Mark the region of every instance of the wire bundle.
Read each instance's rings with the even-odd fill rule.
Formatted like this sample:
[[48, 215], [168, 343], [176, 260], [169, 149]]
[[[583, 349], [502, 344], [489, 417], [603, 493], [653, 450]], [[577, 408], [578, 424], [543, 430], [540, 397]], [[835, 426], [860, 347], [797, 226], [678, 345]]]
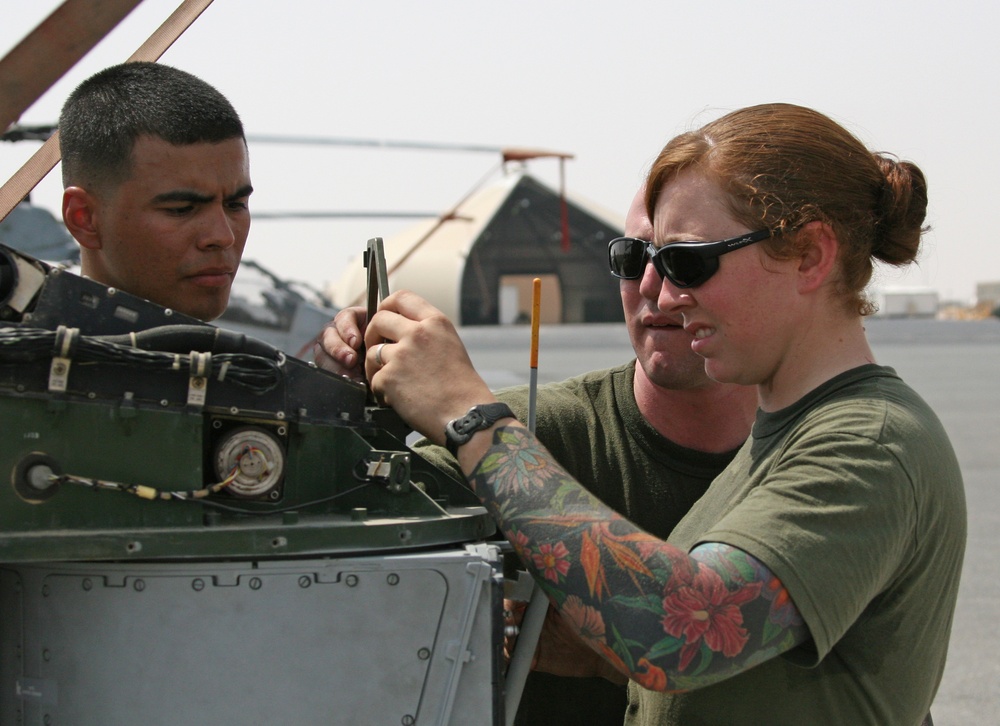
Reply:
[[[78, 365], [113, 365], [147, 370], [182, 371], [187, 375], [191, 369], [192, 354], [143, 349], [111, 342], [98, 336], [76, 336], [72, 343], [69, 357]], [[280, 384], [285, 357], [280, 352], [274, 360], [263, 356], [244, 353], [216, 353], [211, 356], [209, 377], [227, 381], [258, 394], [268, 392]], [[0, 328], [0, 366], [42, 362], [47, 361], [60, 352], [56, 349], [61, 332], [34, 328]]]

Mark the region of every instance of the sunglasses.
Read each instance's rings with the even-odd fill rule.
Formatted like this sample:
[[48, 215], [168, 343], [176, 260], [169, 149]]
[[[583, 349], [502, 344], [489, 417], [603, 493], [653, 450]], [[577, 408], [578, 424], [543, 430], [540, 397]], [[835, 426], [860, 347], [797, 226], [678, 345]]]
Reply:
[[681, 242], [668, 244], [658, 248], [648, 241], [627, 237], [614, 238], [609, 244], [609, 264], [612, 275], [621, 279], [640, 279], [644, 273], [647, 257], [661, 278], [666, 278], [677, 288], [690, 288], [703, 284], [719, 269], [719, 256], [770, 237], [771, 230], [761, 230], [717, 242]]

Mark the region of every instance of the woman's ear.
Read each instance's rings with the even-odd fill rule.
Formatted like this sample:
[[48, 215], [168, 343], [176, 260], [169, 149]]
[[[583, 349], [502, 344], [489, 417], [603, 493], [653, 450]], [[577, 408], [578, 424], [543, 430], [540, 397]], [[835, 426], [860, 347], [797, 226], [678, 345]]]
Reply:
[[828, 280], [836, 265], [839, 249], [839, 241], [833, 229], [827, 222], [814, 221], [806, 224], [795, 233], [799, 236], [797, 247], [801, 250], [798, 271], [800, 292], [811, 292], [819, 288]]
[[91, 193], [81, 187], [71, 186], [64, 190], [62, 205], [62, 212], [64, 223], [71, 234], [82, 247], [95, 250], [101, 248], [101, 241], [97, 226], [97, 201]]

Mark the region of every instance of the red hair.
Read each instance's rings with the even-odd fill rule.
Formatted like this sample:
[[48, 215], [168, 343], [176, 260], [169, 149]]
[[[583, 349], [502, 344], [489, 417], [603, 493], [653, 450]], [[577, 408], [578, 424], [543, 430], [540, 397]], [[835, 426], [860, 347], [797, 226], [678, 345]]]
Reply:
[[925, 177], [916, 165], [868, 150], [860, 140], [830, 118], [814, 110], [790, 104], [767, 104], [736, 110], [694, 131], [675, 136], [663, 149], [651, 167], [646, 186], [646, 207], [652, 220], [661, 189], [685, 168], [696, 168], [713, 180], [726, 193], [733, 218], [754, 230], [769, 228], [777, 234], [763, 244], [775, 258], [795, 255], [795, 235], [791, 234], [810, 221], [823, 221], [832, 227], [840, 244], [838, 288], [849, 308], [865, 316], [875, 310], [863, 294], [873, 272], [873, 257], [895, 266], [907, 265], [916, 259], [928, 203]]

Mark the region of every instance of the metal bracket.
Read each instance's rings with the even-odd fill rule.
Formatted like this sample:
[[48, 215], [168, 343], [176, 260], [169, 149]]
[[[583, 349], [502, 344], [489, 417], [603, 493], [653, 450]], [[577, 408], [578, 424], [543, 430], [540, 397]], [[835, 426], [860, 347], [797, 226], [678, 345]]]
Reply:
[[408, 492], [410, 485], [411, 463], [409, 453], [404, 452], [371, 450], [359, 463], [360, 474], [363, 479], [375, 481], [384, 484], [389, 492], [396, 494], [402, 494]]

